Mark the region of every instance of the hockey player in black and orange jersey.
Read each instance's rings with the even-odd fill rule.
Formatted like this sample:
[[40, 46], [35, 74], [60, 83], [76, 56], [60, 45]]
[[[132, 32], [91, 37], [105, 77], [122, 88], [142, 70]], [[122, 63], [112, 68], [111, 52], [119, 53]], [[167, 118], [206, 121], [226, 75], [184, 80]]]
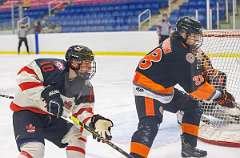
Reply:
[[[200, 22], [188, 17], [182, 17], [177, 22], [176, 27], [176, 31], [158, 47], [153, 50], [141, 59], [136, 69], [135, 75], [133, 80], [135, 100], [139, 120], [138, 129], [134, 133], [131, 140], [131, 145], [130, 154], [135, 158], [147, 158], [153, 142], [158, 131], [159, 126], [162, 121], [163, 110], [166, 110], [175, 113], [179, 110], [184, 111], [184, 114], [181, 127], [182, 127], [182, 133], [181, 137], [182, 143], [182, 148], [181, 153], [182, 157], [203, 157], [207, 156], [207, 151], [196, 149], [197, 143], [198, 132], [201, 115], [201, 110], [199, 104], [199, 100], [214, 100], [224, 106], [232, 106], [233, 100], [229, 94], [219, 90], [209, 83], [204, 77], [202, 69], [198, 69], [198, 61], [196, 58], [195, 50], [201, 46], [202, 42], [202, 31]], [[178, 84], [187, 92], [184, 93], [173, 87]]]
[[19, 90], [10, 106], [13, 111], [13, 120], [14, 132], [17, 145], [20, 152], [17, 158], [43, 158], [44, 156], [45, 138], [60, 148], [66, 148], [66, 158], [85, 158], [85, 153], [86, 140], [87, 133], [83, 128], [79, 129], [70, 123], [69, 123], [60, 117], [67, 112], [72, 114], [82, 122], [91, 127], [104, 138], [111, 139], [110, 129], [113, 125], [112, 121], [101, 116], [93, 113], [94, 96], [93, 87], [90, 82], [91, 77], [95, 74], [96, 67], [93, 53], [88, 47], [80, 45], [74, 45], [68, 49], [65, 56], [66, 60], [51, 58], [41, 58], [33, 61], [18, 72], [17, 79]]

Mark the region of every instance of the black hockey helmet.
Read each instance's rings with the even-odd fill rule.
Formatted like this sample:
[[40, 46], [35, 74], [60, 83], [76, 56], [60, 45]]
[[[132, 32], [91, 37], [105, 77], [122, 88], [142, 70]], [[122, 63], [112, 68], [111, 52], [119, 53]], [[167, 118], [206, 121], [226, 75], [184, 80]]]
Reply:
[[184, 32], [188, 33], [189, 34], [193, 34], [191, 33], [198, 34], [202, 34], [202, 27], [200, 22], [199, 21], [192, 18], [188, 16], [183, 16], [185, 17], [182, 17], [178, 20], [176, 24], [176, 28], [179, 33]]
[[[69, 47], [65, 55], [65, 58], [70, 68], [71, 68], [76, 71], [77, 74], [85, 79], [89, 79], [95, 74], [96, 70], [96, 63], [94, 59], [94, 54], [91, 49], [88, 48], [88, 47], [81, 45], [74, 45], [70, 47]], [[91, 61], [91, 70], [89, 70], [89, 72], [83, 74], [79, 73], [80, 68], [80, 64], [78, 68], [73, 68], [71, 64], [72, 60], [83, 61]]]
[[186, 42], [188, 37], [193, 34], [198, 35], [199, 35], [199, 40], [193, 45], [191, 46], [195, 49], [199, 48], [202, 44], [203, 40], [203, 36], [201, 23], [197, 20], [193, 19], [194, 18], [187, 16], [185, 16], [180, 18], [179, 19], [176, 24], [176, 32], [177, 30], [178, 34], [181, 34], [183, 32], [185, 32], [187, 35], [186, 39], [184, 39], [184, 42]]
[[69, 47], [65, 55], [65, 58], [67, 62], [69, 62], [73, 59], [81, 61], [84, 60], [88, 60], [93, 61], [94, 59], [94, 55], [92, 51], [92, 50], [85, 46], [79, 45], [74, 45], [70, 47]]

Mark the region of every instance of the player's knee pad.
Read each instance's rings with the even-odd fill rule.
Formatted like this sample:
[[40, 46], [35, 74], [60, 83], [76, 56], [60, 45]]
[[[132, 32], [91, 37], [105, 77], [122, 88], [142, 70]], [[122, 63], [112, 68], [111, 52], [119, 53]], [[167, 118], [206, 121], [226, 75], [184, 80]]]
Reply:
[[80, 138], [85, 138], [86, 136], [81, 133], [79, 129], [74, 126], [72, 126], [65, 136], [63, 138], [61, 142], [65, 144], [66, 143], [70, 145], [85, 144], [86, 144], [86, 140]]
[[20, 148], [21, 152], [20, 153], [18, 156], [18, 158], [43, 158], [44, 156], [44, 144], [43, 144], [40, 142], [29, 142], [25, 144], [23, 144]]
[[76, 147], [70, 147], [72, 148], [68, 147], [67, 148], [66, 152], [67, 158], [85, 158], [85, 150], [80, 149], [82, 148]]
[[155, 116], [151, 116], [153, 117], [145, 117], [141, 119], [138, 126], [138, 130], [135, 133], [132, 139], [132, 141], [139, 142], [146, 145], [151, 146], [156, 135], [158, 131], [160, 123], [162, 122], [162, 115], [160, 118]]
[[64, 143], [68, 143], [68, 146], [66, 148], [67, 158], [84, 158], [85, 156], [85, 148], [87, 140], [88, 139], [84, 136], [82, 134], [79, 130], [79, 129], [74, 126], [69, 130], [69, 131], [64, 137], [62, 141]]
[[155, 131], [155, 130], [157, 131], [161, 122], [162, 122], [162, 115], [158, 115], [160, 116], [151, 116], [145, 117], [141, 119], [140, 119], [138, 127], [140, 129], [150, 130]]
[[202, 113], [202, 111], [199, 105], [198, 107], [196, 107], [192, 109], [188, 109], [184, 111], [184, 115], [194, 115], [198, 117], [201, 117]]
[[184, 111], [184, 112], [182, 120], [183, 123], [186, 122], [198, 125], [200, 122], [201, 117], [202, 113], [202, 111], [200, 107], [199, 108], [195, 108], [190, 110], [191, 109]]

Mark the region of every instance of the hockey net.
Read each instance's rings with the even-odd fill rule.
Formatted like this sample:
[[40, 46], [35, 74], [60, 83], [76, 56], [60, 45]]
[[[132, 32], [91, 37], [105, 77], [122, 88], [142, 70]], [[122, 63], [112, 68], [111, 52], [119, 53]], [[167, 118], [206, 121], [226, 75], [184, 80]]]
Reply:
[[[227, 77], [226, 90], [233, 95], [238, 106], [231, 108], [224, 107], [217, 104], [213, 102], [201, 102], [203, 113], [200, 126], [200, 139], [208, 143], [218, 145], [236, 147], [240, 147], [240, 109], [239, 105], [240, 101], [240, 30], [238, 31], [204, 31], [204, 37], [203, 44], [201, 48], [210, 58], [212, 63], [213, 67], [225, 73]], [[213, 83], [217, 85], [219, 83]]]

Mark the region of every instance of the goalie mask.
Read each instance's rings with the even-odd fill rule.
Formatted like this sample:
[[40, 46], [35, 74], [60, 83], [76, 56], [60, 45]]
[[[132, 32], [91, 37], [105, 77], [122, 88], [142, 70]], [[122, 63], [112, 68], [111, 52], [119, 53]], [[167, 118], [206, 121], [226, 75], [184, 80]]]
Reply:
[[186, 34], [186, 38], [184, 38], [184, 42], [186, 43], [189, 39], [193, 41], [195, 41], [188, 45], [195, 49], [199, 48], [202, 44], [203, 40], [202, 27], [200, 22], [190, 17], [186, 16], [179, 19], [176, 24], [176, 31], [180, 34], [185, 32]]
[[91, 79], [94, 75], [96, 71], [96, 63], [94, 59], [94, 55], [92, 51], [92, 50], [85, 46], [79, 45], [70, 46], [66, 53], [65, 58], [70, 68], [76, 72], [76, 74], [86, 80], [89, 79]]

